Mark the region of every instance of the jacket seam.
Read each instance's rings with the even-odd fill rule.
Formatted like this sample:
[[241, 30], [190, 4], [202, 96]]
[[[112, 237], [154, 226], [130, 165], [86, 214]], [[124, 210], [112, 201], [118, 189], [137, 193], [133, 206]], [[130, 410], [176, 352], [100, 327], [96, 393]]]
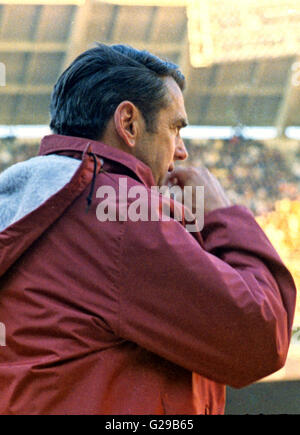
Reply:
[[118, 303], [117, 322], [117, 332], [120, 337], [121, 337], [121, 280], [123, 264], [122, 259], [122, 255], [124, 251], [124, 237], [126, 228], [125, 227], [125, 223], [127, 222], [123, 222], [122, 224], [120, 233], [118, 239], [119, 237], [119, 255], [117, 260], [117, 264], [119, 264], [118, 271], [115, 278], [114, 282], [115, 284], [115, 288], [118, 293]]
[[[118, 256], [116, 256], [116, 260], [115, 264], [120, 267], [116, 267], [116, 272], [112, 282], [112, 286], [117, 294], [117, 307], [118, 305], [117, 311], [116, 334], [121, 338], [121, 289], [122, 287], [121, 282], [122, 270], [123, 266], [122, 255], [124, 251], [124, 239], [126, 228], [126, 222], [121, 221], [123, 222], [117, 221], [122, 224], [120, 226], [120, 231], [117, 237], [119, 244]], [[118, 186], [118, 182], [113, 177], [109, 176], [107, 172], [104, 171], [104, 174], [109, 177], [109, 178], [115, 186]], [[127, 179], [131, 177], [126, 176]], [[100, 173], [98, 176], [102, 174]]]

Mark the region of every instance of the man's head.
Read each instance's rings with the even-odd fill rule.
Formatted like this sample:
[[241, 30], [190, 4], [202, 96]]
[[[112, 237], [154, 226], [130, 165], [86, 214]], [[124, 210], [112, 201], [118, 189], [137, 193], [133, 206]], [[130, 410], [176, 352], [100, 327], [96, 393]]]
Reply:
[[[54, 88], [51, 103], [51, 129], [58, 134], [89, 138], [95, 140], [101, 140], [109, 145], [116, 146], [136, 156], [150, 166], [157, 181], [163, 176], [154, 172], [167, 171], [173, 160], [173, 156], [167, 168], [153, 168], [151, 157], [151, 150], [154, 155], [157, 151], [154, 142], [161, 133], [161, 115], [166, 117], [171, 106], [176, 111], [175, 107], [177, 102], [178, 115], [181, 119], [182, 125], [177, 122], [177, 127], [182, 127], [187, 122], [182, 95], [185, 83], [184, 77], [175, 64], [164, 61], [145, 51], [140, 51], [128, 46], [120, 45], [107, 46], [99, 44], [78, 56], [59, 78]], [[164, 147], [164, 137], [160, 137], [162, 141], [159, 146]], [[151, 148], [145, 152], [145, 143]]]

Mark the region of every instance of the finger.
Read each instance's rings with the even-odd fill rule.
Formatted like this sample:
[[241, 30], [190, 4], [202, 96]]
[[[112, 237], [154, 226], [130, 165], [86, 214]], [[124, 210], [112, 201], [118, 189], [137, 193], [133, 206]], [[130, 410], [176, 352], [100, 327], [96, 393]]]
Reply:
[[189, 175], [186, 169], [187, 168], [178, 167], [168, 174], [168, 180], [169, 184], [176, 185], [178, 185], [182, 187], [185, 185], [189, 177]]

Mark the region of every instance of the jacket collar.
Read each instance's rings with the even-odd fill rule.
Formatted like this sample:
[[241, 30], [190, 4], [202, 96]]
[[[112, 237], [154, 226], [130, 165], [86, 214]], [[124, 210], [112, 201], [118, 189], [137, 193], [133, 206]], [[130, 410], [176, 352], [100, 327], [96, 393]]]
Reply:
[[98, 141], [91, 140], [86, 138], [82, 138], [53, 134], [45, 136], [42, 140], [39, 151], [39, 155], [45, 155], [65, 151], [84, 152], [86, 149], [89, 143], [91, 147], [91, 152], [99, 156], [119, 163], [133, 171], [139, 179], [147, 188], [155, 185], [153, 175], [151, 169], [141, 161], [135, 157], [127, 153]]

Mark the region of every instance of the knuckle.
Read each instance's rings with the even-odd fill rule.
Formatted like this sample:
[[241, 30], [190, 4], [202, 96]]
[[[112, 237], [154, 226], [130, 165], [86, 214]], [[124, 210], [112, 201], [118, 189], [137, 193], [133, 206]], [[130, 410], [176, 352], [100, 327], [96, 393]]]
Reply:
[[191, 166], [188, 168], [189, 173], [194, 174], [195, 174], [195, 175], [199, 173], [197, 169], [195, 167]]

